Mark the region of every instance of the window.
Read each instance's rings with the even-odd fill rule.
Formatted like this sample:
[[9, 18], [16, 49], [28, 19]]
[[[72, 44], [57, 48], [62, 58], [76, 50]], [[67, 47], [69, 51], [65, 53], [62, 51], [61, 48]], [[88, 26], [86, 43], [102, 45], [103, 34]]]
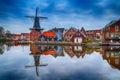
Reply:
[[78, 41], [78, 37], [76, 41], [77, 43]]
[[118, 31], [119, 29], [118, 25], [115, 26], [115, 31]]
[[114, 38], [114, 33], [111, 33], [111, 38]]
[[106, 57], [109, 57], [109, 52], [106, 52]]
[[118, 32], [117, 34], [116, 32], [115, 37], [118, 38], [119, 36]]
[[106, 36], [106, 38], [109, 38], [109, 33], [107, 31]]
[[115, 64], [119, 64], [119, 60], [117, 59], [115, 59]]
[[114, 53], [112, 51], [111, 53], [111, 57], [114, 57]]

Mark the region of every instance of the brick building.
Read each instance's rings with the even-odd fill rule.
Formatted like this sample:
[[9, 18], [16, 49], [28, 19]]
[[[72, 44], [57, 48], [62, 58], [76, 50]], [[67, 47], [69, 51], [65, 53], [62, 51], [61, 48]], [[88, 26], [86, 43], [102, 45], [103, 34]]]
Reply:
[[75, 34], [77, 30], [76, 28], [72, 28], [72, 27], [66, 31], [63, 35], [63, 40], [66, 41], [72, 41], [72, 37], [74, 33]]
[[102, 34], [102, 42], [107, 43], [113, 43], [120, 42], [120, 20], [116, 20], [118, 21], [112, 21], [106, 25], [105, 26], [103, 29]]
[[87, 39], [94, 40], [101, 40], [101, 30], [88, 30], [86, 31]]
[[72, 37], [72, 42], [77, 43], [83, 43], [86, 37], [86, 34], [84, 29], [82, 27], [80, 31], [79, 29]]

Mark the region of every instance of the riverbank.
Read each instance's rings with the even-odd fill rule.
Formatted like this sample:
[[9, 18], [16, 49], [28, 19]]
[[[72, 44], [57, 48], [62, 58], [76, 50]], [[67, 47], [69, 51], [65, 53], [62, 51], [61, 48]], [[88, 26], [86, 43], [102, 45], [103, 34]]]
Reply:
[[91, 42], [87, 43], [76, 43], [63, 41], [58, 41], [52, 42], [48, 41], [50, 42], [44, 41], [45, 42], [37, 41], [15, 41], [7, 40], [5, 41], [6, 40], [0, 42], [11, 42], [17, 44], [30, 44], [31, 43], [39, 45], [41, 44], [42, 45], [71, 45], [75, 46], [73, 45], [80, 46], [120, 46], [120, 43], [103, 43], [97, 42], [93, 42], [89, 43]]

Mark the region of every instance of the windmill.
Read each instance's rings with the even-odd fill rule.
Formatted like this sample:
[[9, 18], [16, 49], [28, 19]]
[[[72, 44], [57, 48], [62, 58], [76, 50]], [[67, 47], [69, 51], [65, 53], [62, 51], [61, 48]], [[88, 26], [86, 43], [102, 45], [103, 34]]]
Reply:
[[34, 30], [36, 30], [40, 33], [42, 33], [43, 28], [41, 28], [39, 20], [40, 21], [42, 19], [47, 19], [47, 17], [38, 16], [38, 8], [37, 6], [35, 16], [27, 16], [25, 17], [34, 19], [34, 23], [33, 28], [30, 28], [30, 30], [36, 29]]
[[35, 67], [36, 69], [36, 75], [39, 76], [38, 66], [39, 67], [47, 66], [49, 64], [41, 64], [40, 62], [40, 58], [41, 54], [39, 55], [33, 55], [34, 61], [34, 65], [29, 65], [25, 66], [26, 68]]

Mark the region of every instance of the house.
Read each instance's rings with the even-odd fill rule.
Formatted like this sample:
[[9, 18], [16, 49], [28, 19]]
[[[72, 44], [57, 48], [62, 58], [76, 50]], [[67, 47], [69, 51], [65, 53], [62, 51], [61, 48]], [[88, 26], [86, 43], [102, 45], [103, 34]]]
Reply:
[[77, 30], [78, 29], [74, 28], [71, 27], [70, 29], [66, 31], [63, 35], [63, 40], [66, 41], [72, 41], [72, 37], [74, 33], [75, 34]]
[[38, 40], [41, 41], [48, 41], [46, 42], [51, 41], [57, 41], [57, 36], [54, 32], [50, 31], [46, 31], [44, 32], [40, 35]]
[[94, 40], [101, 40], [101, 30], [99, 29], [97, 30], [88, 30], [86, 31], [87, 39]]
[[102, 31], [102, 42], [107, 43], [113, 43], [120, 42], [120, 19], [116, 21], [112, 21], [106, 25], [105, 26]]
[[48, 30], [54, 32], [57, 36], [58, 37], [58, 41], [64, 40], [63, 39], [63, 33], [65, 29], [63, 28], [55, 28], [57, 27], [53, 28], [50, 30]]
[[84, 28], [81, 28], [81, 30], [78, 30], [72, 37], [72, 42], [75, 43], [83, 43], [86, 37], [86, 34]]
[[14, 34], [14, 40], [21, 40], [21, 34]]
[[28, 33], [21, 33], [21, 40], [25, 40], [29, 41], [30, 39], [30, 34]]

